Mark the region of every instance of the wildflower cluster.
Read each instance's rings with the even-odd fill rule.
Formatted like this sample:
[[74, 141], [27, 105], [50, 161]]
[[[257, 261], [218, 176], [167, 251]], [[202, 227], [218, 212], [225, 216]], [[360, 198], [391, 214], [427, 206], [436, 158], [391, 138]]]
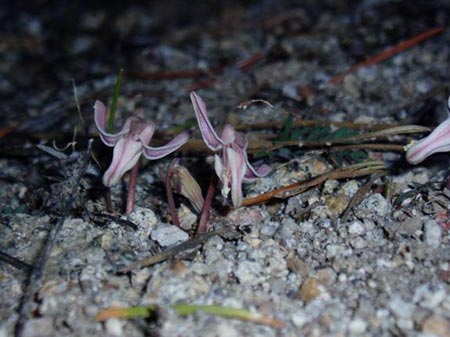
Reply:
[[[147, 159], [154, 160], [162, 158], [179, 149], [189, 140], [188, 132], [182, 132], [164, 146], [158, 147], [148, 146], [155, 131], [155, 125], [151, 122], [147, 122], [136, 116], [132, 116], [127, 119], [119, 132], [114, 134], [108, 133], [106, 129], [106, 117], [107, 113], [105, 105], [97, 100], [94, 106], [95, 114], [95, 123], [104, 144], [114, 148], [112, 161], [109, 167], [103, 175], [103, 184], [108, 187], [115, 185], [120, 181], [124, 174], [135, 167], [142, 153]], [[216, 133], [209, 120], [204, 102], [196, 93], [192, 91], [191, 99], [202, 136], [205, 143], [212, 151], [216, 152], [215, 159], [215, 171], [222, 184], [222, 194], [226, 199], [231, 192], [232, 204], [237, 207], [242, 203], [242, 183], [252, 181], [259, 177], [267, 175], [270, 171], [270, 167], [263, 165], [256, 169], [250, 165], [247, 156], [247, 149], [248, 141], [244, 135], [235, 131], [231, 125], [225, 125], [220, 138]]]

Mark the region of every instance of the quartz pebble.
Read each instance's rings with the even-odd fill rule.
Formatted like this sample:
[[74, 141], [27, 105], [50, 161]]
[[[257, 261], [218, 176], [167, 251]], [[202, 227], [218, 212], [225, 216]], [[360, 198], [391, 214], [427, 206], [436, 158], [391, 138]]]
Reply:
[[429, 246], [433, 248], [437, 248], [440, 245], [442, 236], [442, 230], [435, 220], [431, 219], [427, 221], [426, 220], [424, 227], [424, 242]]
[[156, 241], [163, 247], [171, 246], [185, 241], [189, 239], [189, 235], [185, 232], [176, 226], [165, 224], [160, 224], [157, 228], [152, 231], [151, 236], [152, 240]]
[[124, 336], [123, 327], [123, 322], [116, 318], [110, 318], [112, 319], [108, 319], [105, 324], [106, 331], [107, 331], [109, 336], [113, 337], [117, 337]]
[[365, 332], [367, 328], [367, 324], [363, 319], [359, 318], [354, 318], [350, 323], [348, 327], [349, 331], [351, 335], [357, 335], [361, 334]]
[[355, 222], [350, 225], [348, 230], [349, 234], [354, 235], [360, 235], [364, 233], [365, 232], [365, 228], [364, 227], [361, 223], [357, 222]]

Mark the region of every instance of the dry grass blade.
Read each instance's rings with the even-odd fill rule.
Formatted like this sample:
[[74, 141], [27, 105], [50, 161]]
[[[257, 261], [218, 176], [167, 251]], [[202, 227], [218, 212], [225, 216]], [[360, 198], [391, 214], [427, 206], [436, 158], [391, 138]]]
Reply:
[[378, 173], [383, 175], [387, 169], [382, 161], [371, 161], [348, 166], [344, 168], [340, 168], [320, 175], [309, 180], [295, 183], [290, 185], [279, 188], [252, 198], [243, 199], [242, 206], [247, 206], [264, 203], [273, 199], [284, 199], [301, 193], [312, 187], [319, 185], [330, 179], [335, 179], [354, 178]]
[[426, 127], [414, 125], [407, 125], [405, 126], [391, 127], [393, 128], [379, 130], [363, 134], [354, 136], [339, 138], [333, 140], [316, 142], [305, 142], [298, 144], [302, 147], [310, 147], [327, 146], [331, 146], [337, 144], [351, 143], [360, 141], [364, 141], [374, 139], [386, 138], [391, 136], [407, 134], [418, 133], [423, 133], [431, 131]]
[[281, 328], [285, 326], [284, 322], [275, 318], [264, 315], [256, 312], [252, 312], [248, 310], [239, 308], [226, 307], [218, 305], [197, 305], [177, 304], [172, 307], [181, 316], [186, 316], [201, 311], [225, 318], [239, 319], [245, 321], [253, 322], [254, 323], [267, 325], [273, 328]]
[[[344, 122], [329, 121], [323, 120], [305, 120], [299, 119], [300, 117], [294, 115], [293, 117], [295, 118], [292, 123], [292, 128], [305, 127], [331, 127], [351, 129], [358, 130], [379, 130], [392, 128], [394, 124], [372, 123], [366, 123]], [[273, 121], [268, 122], [264, 122], [249, 124], [242, 124], [234, 127], [237, 131], [253, 130], [281, 129], [286, 124], [283, 121], [279, 122]], [[288, 114], [293, 115], [293, 113], [285, 112]], [[258, 100], [252, 100], [255, 101], [260, 101]], [[243, 104], [248, 102], [244, 102]]]
[[404, 145], [399, 144], [369, 143], [363, 143], [361, 144], [356, 144], [340, 145], [332, 146], [332, 150], [334, 151], [357, 150], [367, 150], [384, 151], [388, 151], [403, 152], [404, 150]]

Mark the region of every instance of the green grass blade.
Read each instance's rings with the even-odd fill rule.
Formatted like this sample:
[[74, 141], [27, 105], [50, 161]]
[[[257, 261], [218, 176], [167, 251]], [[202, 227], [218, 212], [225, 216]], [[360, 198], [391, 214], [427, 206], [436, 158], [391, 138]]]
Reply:
[[181, 316], [186, 316], [194, 313], [200, 311], [227, 318], [239, 319], [244, 321], [248, 321], [261, 324], [265, 324], [271, 326], [275, 328], [280, 328], [284, 326], [284, 324], [282, 321], [257, 313], [252, 312], [245, 309], [226, 307], [215, 305], [198, 305], [178, 304], [173, 306], [174, 310]]
[[122, 67], [119, 71], [116, 81], [112, 100], [111, 107], [108, 120], [107, 128], [107, 132], [112, 133], [113, 131], [113, 127], [115, 115], [115, 110], [116, 112], [118, 98], [123, 74], [123, 69]]

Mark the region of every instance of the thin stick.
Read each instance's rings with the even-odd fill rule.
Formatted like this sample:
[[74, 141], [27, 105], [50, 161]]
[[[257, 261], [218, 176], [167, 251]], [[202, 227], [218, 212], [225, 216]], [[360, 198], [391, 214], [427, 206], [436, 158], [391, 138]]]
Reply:
[[207, 228], [209, 218], [210, 216], [211, 209], [211, 205], [215, 195], [218, 178], [215, 173], [211, 179], [210, 184], [208, 188], [207, 194], [201, 211], [200, 216], [199, 224], [196, 231], [196, 236], [207, 231], [208, 227]]
[[262, 52], [258, 52], [246, 59], [239, 61], [238, 61], [234, 64], [240, 69], [243, 71], [247, 71], [248, 70], [254, 65], [265, 58], [265, 54]]
[[172, 219], [172, 223], [176, 226], [180, 227], [180, 222], [177, 211], [176, 207], [172, 187], [173, 189], [172, 182], [172, 178], [174, 174], [174, 169], [177, 164], [180, 161], [176, 158], [171, 161], [171, 162], [169, 166], [167, 174], [165, 183], [168, 206]]
[[33, 268], [32, 266], [12, 256], [1, 251], [0, 252], [0, 261], [2, 261], [5, 263], [9, 264], [14, 267], [26, 273], [30, 273]]
[[129, 179], [128, 190], [127, 200], [126, 207], [126, 216], [134, 211], [135, 197], [136, 190], [137, 176], [139, 168], [139, 161], [138, 161], [131, 170]]
[[50, 226], [50, 230], [43, 248], [40, 252], [35, 261], [27, 282], [25, 291], [18, 310], [19, 317], [16, 323], [14, 335], [17, 337], [21, 337], [23, 335], [25, 324], [29, 317], [30, 313], [30, 305], [35, 295], [36, 291], [40, 286], [45, 267], [51, 252], [57, 240], [64, 223], [73, 205], [73, 199], [76, 194], [78, 188], [82, 177], [86, 171], [91, 157], [93, 140], [89, 139], [88, 148], [81, 167], [74, 178], [75, 178], [71, 191], [64, 197], [61, 208], [61, 215], [56, 225]]
[[359, 144], [339, 145], [333, 146], [332, 145], [331, 150], [335, 151], [356, 150], [366, 150], [385, 151], [400, 152], [404, 152], [404, 145], [398, 144], [368, 143], [362, 143], [364, 144]]
[[336, 84], [342, 81], [348, 74], [356, 71], [361, 68], [365, 67], [382, 62], [430, 38], [444, 31], [444, 27], [439, 27], [430, 29], [405, 41], [401, 42], [395, 46], [388, 49], [368, 59], [353, 66], [346, 71], [333, 77], [329, 80], [329, 84]]

